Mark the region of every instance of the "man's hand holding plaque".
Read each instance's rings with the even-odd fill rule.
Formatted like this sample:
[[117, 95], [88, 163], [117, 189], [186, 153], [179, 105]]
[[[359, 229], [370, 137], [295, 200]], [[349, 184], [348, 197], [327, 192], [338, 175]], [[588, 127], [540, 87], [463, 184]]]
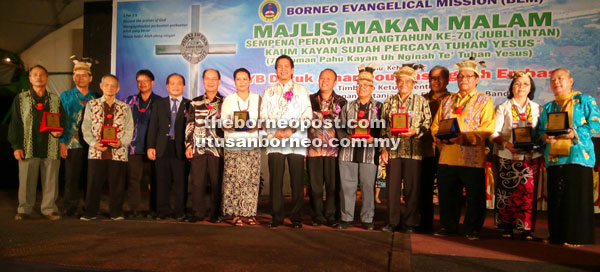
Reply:
[[546, 135], [550, 136], [556, 136], [570, 133], [569, 132], [569, 121], [568, 112], [553, 112], [548, 114], [548, 119]]
[[46, 132], [51, 133], [56, 137], [60, 137], [60, 135], [56, 136], [55, 132], [61, 132], [64, 130], [60, 125], [60, 113], [44, 112], [42, 118], [40, 126], [40, 132]]
[[120, 143], [119, 139], [117, 137], [118, 130], [117, 127], [113, 126], [102, 126], [101, 131], [101, 138], [100, 143], [105, 146], [108, 145], [115, 147], [114, 145]]
[[371, 137], [369, 133], [369, 119], [355, 119], [355, 127], [353, 131], [352, 138], [357, 139], [367, 139]]
[[458, 122], [456, 118], [448, 118], [450, 119], [445, 119], [440, 121], [439, 124], [439, 128], [437, 133], [435, 137], [440, 140], [445, 141], [458, 137], [460, 134], [460, 128]]
[[409, 117], [408, 113], [395, 113], [391, 114], [391, 127], [390, 131], [392, 135], [396, 136], [400, 135], [409, 132]]

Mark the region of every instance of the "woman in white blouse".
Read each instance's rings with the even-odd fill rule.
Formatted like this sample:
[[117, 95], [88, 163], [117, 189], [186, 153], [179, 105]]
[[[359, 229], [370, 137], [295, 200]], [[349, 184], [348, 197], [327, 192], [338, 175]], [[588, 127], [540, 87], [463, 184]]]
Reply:
[[[496, 129], [490, 138], [494, 143], [494, 152], [496, 165], [495, 190], [495, 222], [499, 229], [504, 229], [502, 237], [509, 239], [513, 237], [513, 228], [521, 231], [520, 238], [528, 240], [534, 239], [532, 232], [534, 228], [537, 197], [536, 189], [540, 170], [540, 165], [543, 159], [540, 147], [532, 144], [535, 133], [535, 129], [540, 113], [540, 105], [532, 101], [535, 93], [535, 84], [529, 73], [517, 72], [513, 76], [509, 89], [508, 100], [497, 106], [495, 111]], [[528, 133], [522, 134], [518, 131], [526, 131], [531, 128], [531, 140], [523, 139], [515, 144], [513, 130], [515, 129], [516, 134], [527, 137]]]
[[[256, 125], [259, 118], [260, 99], [259, 95], [249, 91], [251, 74], [246, 68], [238, 68], [233, 75], [237, 92], [226, 97], [223, 103], [221, 114], [224, 126], [225, 145], [224, 152], [223, 194], [222, 211], [224, 216], [233, 216], [232, 223], [236, 226], [243, 226], [244, 223], [254, 226], [258, 223], [255, 218], [256, 214], [260, 179], [260, 150], [258, 144], [258, 129]], [[248, 115], [246, 125], [240, 122], [235, 116]], [[227, 128], [227, 122], [233, 123], [234, 127]]]

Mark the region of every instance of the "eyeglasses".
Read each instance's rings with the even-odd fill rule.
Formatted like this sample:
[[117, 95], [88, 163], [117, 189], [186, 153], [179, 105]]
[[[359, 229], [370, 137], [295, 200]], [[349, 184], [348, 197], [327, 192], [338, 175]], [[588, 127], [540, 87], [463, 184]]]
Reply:
[[374, 87], [374, 85], [366, 84], [361, 84], [357, 85], [359, 87], [357, 88], [362, 88], [364, 89]]
[[470, 80], [476, 77], [476, 75], [458, 75], [457, 78], [459, 80], [465, 79], [465, 78], [469, 80]]

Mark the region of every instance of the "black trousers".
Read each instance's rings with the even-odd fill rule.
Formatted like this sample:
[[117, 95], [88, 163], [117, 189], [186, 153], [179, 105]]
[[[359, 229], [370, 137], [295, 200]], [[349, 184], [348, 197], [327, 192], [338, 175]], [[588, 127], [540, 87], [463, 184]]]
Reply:
[[485, 169], [481, 168], [458, 166], [451, 166], [442, 164], [438, 166], [438, 185], [441, 225], [449, 231], [455, 233], [458, 229], [462, 204], [462, 194], [464, 185], [466, 192], [466, 211], [463, 225], [463, 229], [466, 234], [475, 231], [480, 231], [483, 225], [485, 219], [486, 209], [485, 203], [486, 199]]
[[434, 186], [434, 182], [437, 177], [437, 172], [439, 157], [433, 157], [429, 158], [423, 158], [423, 165], [421, 173], [421, 185], [419, 199], [419, 210], [421, 217], [419, 225], [422, 229], [427, 230], [431, 230], [433, 226], [434, 211], [433, 198]]
[[285, 160], [287, 159], [289, 170], [292, 193], [292, 209], [290, 213], [290, 220], [293, 222], [301, 222], [301, 210], [304, 198], [303, 196], [304, 164], [304, 156], [295, 154], [289, 154], [285, 155], [280, 153], [272, 153], [268, 155], [268, 160], [270, 179], [270, 192], [272, 204], [272, 219], [274, 223], [282, 224], [284, 219], [283, 177], [285, 166]]
[[[76, 148], [74, 149], [68, 149], [68, 155], [65, 161], [65, 183], [63, 199], [63, 207], [66, 212], [75, 212], [78, 208], [82, 194], [81, 191], [85, 192], [86, 185], [87, 167], [88, 166], [87, 161], [88, 149], [84, 148]], [[85, 195], [84, 200], [85, 202]]]
[[[311, 191], [311, 201], [313, 212], [313, 221], [322, 223], [326, 219], [329, 224], [334, 223], [336, 219], [336, 214], [339, 209], [339, 184], [336, 184], [337, 166], [337, 157], [307, 157], [306, 159]], [[323, 201], [323, 188], [324, 184], [326, 193], [325, 208]]]
[[[155, 162], [157, 185], [157, 212], [159, 217], [165, 217], [172, 214], [176, 217], [184, 216], [186, 204], [187, 174], [186, 160], [178, 158], [175, 154], [175, 142], [169, 139], [165, 153], [161, 158], [157, 158]], [[171, 211], [170, 194], [171, 196], [171, 187], [174, 194], [174, 207]]]
[[548, 217], [549, 237], [550, 242], [560, 244], [564, 243], [577, 244], [595, 244], [594, 229], [593, 177], [593, 172], [592, 168], [571, 164], [567, 165], [553, 166], [547, 168]]
[[88, 159], [88, 179], [85, 209], [85, 217], [94, 217], [98, 215], [102, 191], [105, 181], [108, 180], [109, 188], [109, 202], [110, 216], [113, 217], [123, 216], [123, 206], [125, 191], [126, 169], [127, 165], [126, 162], [110, 160]]
[[[128, 159], [127, 168], [128, 172], [127, 193], [127, 198], [130, 210], [135, 211], [139, 210], [141, 201], [141, 189], [140, 184], [143, 178], [145, 173], [150, 175], [151, 185], [150, 183], [151, 190], [151, 194], [154, 190], [155, 184], [153, 184], [154, 175], [152, 174], [153, 170], [153, 166], [150, 160], [144, 155], [137, 154], [135, 155], [129, 155]], [[152, 208], [152, 193], [149, 199], [151, 199], [150, 210], [156, 210]], [[154, 199], [155, 202], [155, 196]]]
[[206, 195], [206, 189], [207, 179], [210, 183], [210, 202], [209, 209], [211, 218], [217, 218], [220, 214], [221, 197], [222, 193], [221, 189], [222, 179], [222, 158], [211, 155], [202, 155], [195, 157], [191, 160], [192, 199], [192, 206], [196, 217], [204, 218], [206, 211], [204, 196]]
[[[394, 225], [400, 225], [401, 222], [404, 225], [413, 227], [418, 225], [420, 219], [419, 214], [420, 177], [421, 176], [422, 160], [400, 158], [390, 159], [387, 169], [388, 179], [388, 223]], [[402, 182], [404, 179], [404, 196], [405, 204], [404, 213], [401, 215], [401, 207], [400, 200], [402, 192]]]

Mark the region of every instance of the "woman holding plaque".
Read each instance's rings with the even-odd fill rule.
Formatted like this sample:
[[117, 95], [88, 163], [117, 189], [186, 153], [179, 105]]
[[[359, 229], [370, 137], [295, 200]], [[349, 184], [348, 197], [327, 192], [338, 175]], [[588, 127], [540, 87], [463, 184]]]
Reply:
[[555, 96], [555, 100], [544, 105], [537, 127], [541, 139], [547, 143], [544, 152], [547, 170], [548, 214], [549, 238], [550, 243], [562, 244], [569, 247], [577, 247], [583, 244], [591, 244], [595, 243], [594, 232], [593, 175], [593, 168], [595, 164], [595, 154], [591, 137], [600, 131], [600, 111], [596, 102], [592, 97], [572, 89], [574, 81], [569, 70], [562, 68], [551, 71], [550, 80], [550, 86]]
[[[388, 203], [388, 224], [381, 230], [388, 233], [404, 228], [406, 232], [412, 233], [420, 222], [419, 207], [420, 184], [423, 153], [421, 138], [428, 132], [432, 119], [428, 101], [421, 95], [412, 93], [413, 88], [417, 81], [417, 75], [416, 68], [424, 69], [422, 65], [411, 65], [404, 66], [394, 73], [398, 90], [398, 94], [386, 99], [383, 105], [381, 116], [386, 122], [386, 127], [381, 136], [399, 141], [399, 145], [394, 149], [387, 147], [381, 149], [381, 160], [388, 165], [387, 170], [389, 184]], [[403, 180], [404, 182], [404, 195], [405, 207], [402, 215], [400, 209]]]
[[259, 95], [249, 91], [251, 74], [246, 68], [239, 68], [233, 73], [237, 92], [226, 97], [223, 103], [221, 115], [223, 122], [225, 140], [224, 157], [223, 191], [222, 210], [224, 216], [233, 216], [232, 223], [236, 226], [243, 226], [244, 222], [250, 225], [254, 225], [258, 223], [255, 218], [256, 214], [260, 179], [260, 150], [258, 146], [258, 134], [257, 121], [259, 117], [260, 99]]
[[508, 239], [513, 238], [513, 229], [521, 230], [520, 237], [527, 240], [533, 240], [532, 232], [534, 228], [536, 207], [536, 189], [542, 157], [541, 149], [533, 144], [532, 136], [540, 114], [540, 105], [532, 101], [535, 94], [535, 84], [529, 73], [518, 72], [513, 75], [509, 88], [508, 100], [497, 106], [495, 112], [496, 128], [490, 138], [494, 143], [494, 156], [496, 165], [495, 190], [495, 222], [499, 229], [503, 229], [502, 237]]

